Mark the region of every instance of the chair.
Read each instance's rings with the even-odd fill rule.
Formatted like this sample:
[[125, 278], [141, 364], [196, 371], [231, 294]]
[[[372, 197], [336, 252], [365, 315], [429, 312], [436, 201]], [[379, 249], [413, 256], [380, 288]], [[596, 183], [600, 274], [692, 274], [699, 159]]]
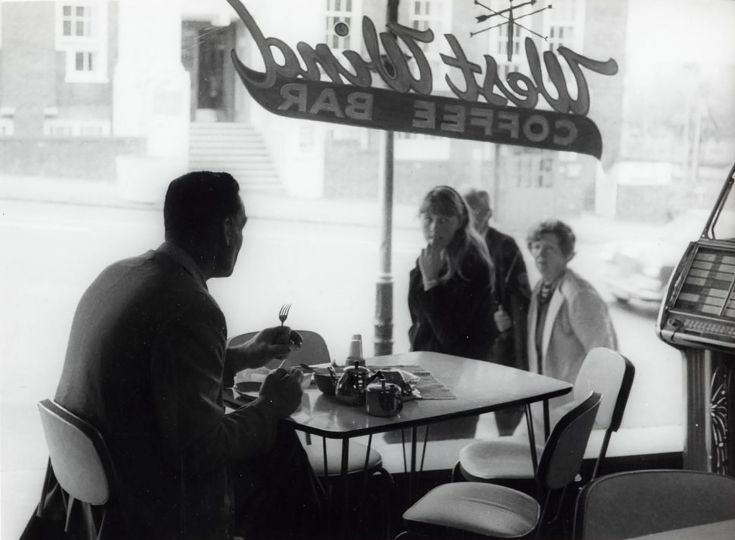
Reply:
[[735, 478], [705, 472], [686, 470], [661, 470], [630, 471], [603, 476], [587, 484], [580, 493], [576, 504], [573, 535], [574, 540], [615, 540], [641, 536], [659, 532], [726, 520], [735, 519]]
[[403, 514], [404, 522], [407, 528], [398, 538], [414, 533], [442, 539], [457, 537], [467, 538], [527, 538], [543, 529], [552, 493], [562, 490], [572, 481], [580, 468], [585, 450], [601, 400], [600, 394], [592, 393], [589, 397], [564, 415], [554, 428], [542, 452], [536, 479], [539, 500], [544, 500], [541, 504], [535, 498], [514, 489], [489, 483], [477, 482], [457, 482], [442, 485], [433, 489]]
[[102, 535], [105, 526], [113, 490], [115, 476], [108, 448], [98, 430], [87, 422], [53, 401], [46, 399], [38, 404], [42, 425], [50, 456], [50, 463], [60, 487], [67, 493], [65, 533], [69, 531], [74, 512], [79, 509], [84, 526], [90, 538], [97, 538]]
[[[635, 374], [635, 369], [632, 363], [622, 355], [612, 350], [604, 348], [594, 348], [587, 354], [574, 383], [573, 395], [575, 404], [579, 402], [593, 391], [601, 394], [603, 399], [595, 424], [595, 428], [605, 430], [591, 477], [595, 478], [606, 453], [612, 433], [620, 427]], [[485, 481], [515, 479], [533, 479], [534, 475], [529, 445], [526, 439], [508, 438], [474, 441], [460, 450], [459, 459], [452, 476], [456, 480], [459, 476], [470, 481]]]

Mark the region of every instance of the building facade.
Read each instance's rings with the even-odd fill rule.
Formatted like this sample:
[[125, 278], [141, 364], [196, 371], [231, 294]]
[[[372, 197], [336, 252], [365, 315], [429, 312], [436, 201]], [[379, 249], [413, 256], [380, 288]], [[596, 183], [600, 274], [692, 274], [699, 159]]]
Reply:
[[[30, 0], [0, 0], [0, 174], [20, 177], [45, 175], [119, 182], [127, 186], [131, 197], [154, 197], [156, 179], [185, 169], [210, 168], [230, 170], [248, 186], [301, 197], [376, 198], [379, 189], [384, 135], [379, 131], [286, 119], [269, 114], [253, 103], [238, 79], [229, 56], [233, 49], [247, 65], [258, 69], [260, 53], [240, 20], [226, 0]], [[484, 54], [495, 58], [499, 76], [529, 72], [523, 42], [532, 37], [539, 51], [554, 51], [562, 45], [596, 60], [617, 59], [620, 72], [612, 77], [586, 73], [591, 96], [590, 118], [599, 126], [603, 140], [602, 160], [575, 154], [401, 133], [394, 135], [395, 191], [397, 202], [414, 203], [434, 184], [485, 186], [495, 200], [496, 218], [511, 227], [524, 228], [530, 216], [572, 215], [585, 211], [635, 218], [641, 210], [625, 211], [642, 187], [627, 174], [644, 144], [624, 144], [636, 135], [635, 122], [624, 126], [628, 0], [558, 0], [516, 9], [512, 35], [504, 15], [478, 20], [512, 5], [505, 0], [494, 0], [485, 8], [463, 0], [399, 0], [398, 23], [420, 30], [433, 29], [435, 39], [421, 45], [433, 68], [433, 94], [451, 96], [445, 77], [453, 74], [439, 56], [451, 52], [444, 34], [455, 35], [471, 60], [482, 65]], [[348, 48], [366, 56], [361, 20], [367, 15], [380, 30], [385, 28], [387, 2], [374, 0], [279, 0], [279, 11], [264, 0], [244, 1], [265, 36], [277, 37], [295, 48], [296, 42], [325, 43], [338, 55]], [[701, 153], [687, 161], [690, 175], [693, 162], [706, 175], [713, 142], [704, 140]], [[648, 169], [660, 171], [664, 168], [648, 164]]]

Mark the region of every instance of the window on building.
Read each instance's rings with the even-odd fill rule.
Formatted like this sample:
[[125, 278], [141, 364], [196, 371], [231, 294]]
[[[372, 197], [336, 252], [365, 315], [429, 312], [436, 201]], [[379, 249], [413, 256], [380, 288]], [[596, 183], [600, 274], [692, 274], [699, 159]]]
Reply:
[[354, 49], [354, 46], [360, 42], [355, 38], [356, 32], [359, 32], [360, 21], [358, 19], [358, 0], [327, 0], [326, 15], [326, 42], [333, 50], [339, 50]]
[[554, 188], [554, 179], [555, 163], [553, 155], [546, 151], [524, 150], [520, 150], [507, 158], [509, 174], [513, 176], [515, 180], [514, 185], [519, 188], [536, 189]]
[[[492, 26], [499, 24], [501, 25], [490, 29], [486, 33], [488, 41], [488, 52], [495, 60], [497, 64], [497, 70], [500, 81], [505, 81], [508, 73], [521, 71], [521, 66], [526, 64], [523, 45], [526, 35], [524, 30], [514, 26], [513, 31], [510, 48], [511, 54], [511, 60], [508, 59], [508, 40], [510, 29], [510, 24], [503, 24], [500, 19], [492, 19], [485, 22], [485, 25]], [[525, 60], [523, 63], [520, 62], [521, 58]], [[525, 25], [530, 23], [524, 22]]]
[[421, 43], [420, 45], [425, 54], [431, 68], [435, 84], [443, 87], [446, 68], [440, 57], [439, 45], [443, 40], [440, 36], [451, 31], [451, 3], [447, 0], [410, 0], [409, 7], [408, 26], [421, 31], [431, 29], [434, 33], [434, 40], [429, 43]]
[[12, 119], [0, 118], [0, 137], [6, 137], [14, 135], [14, 123]]
[[553, 9], [545, 10], [545, 34], [548, 38], [547, 43], [548, 50], [556, 51], [559, 46], [565, 46], [574, 50], [580, 50], [581, 46], [581, 39], [583, 34], [584, 14], [584, 2], [581, 0], [554, 0], [553, 5]]
[[66, 58], [66, 82], [107, 82], [107, 2], [103, 0], [89, 0], [76, 2], [63, 2], [57, 4], [57, 49], [65, 52]]
[[111, 132], [111, 126], [109, 121], [95, 120], [77, 120], [55, 119], [45, 119], [43, 128], [44, 136], [49, 137], [103, 137], [110, 136]]
[[90, 6], [78, 5], [62, 5], [62, 33], [64, 37], [91, 37], [92, 20], [92, 11]]

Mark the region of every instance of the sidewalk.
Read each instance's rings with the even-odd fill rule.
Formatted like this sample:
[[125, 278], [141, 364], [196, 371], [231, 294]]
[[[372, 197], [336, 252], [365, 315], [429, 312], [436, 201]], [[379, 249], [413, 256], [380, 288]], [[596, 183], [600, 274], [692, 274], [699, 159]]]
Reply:
[[[158, 194], [146, 193], [138, 194], [127, 192], [115, 182], [109, 182], [60, 178], [13, 177], [0, 175], [0, 200], [13, 200], [143, 210], [161, 211], [164, 194], [163, 186]], [[250, 190], [245, 183], [242, 188], [248, 216], [258, 219], [378, 227], [380, 218], [380, 209], [377, 201], [346, 199], [314, 199], [290, 197], [278, 191]], [[654, 233], [661, 226], [649, 223], [626, 222], [587, 213], [571, 218], [563, 218], [573, 229], [580, 242], [612, 242], [623, 239], [630, 239]], [[417, 215], [417, 206], [394, 203], [393, 214], [393, 229], [417, 229], [420, 225]], [[525, 230], [506, 230], [500, 225], [501, 229], [519, 239], [525, 238]]]
[[[156, 194], [148, 193], [134, 194], [128, 193], [115, 182], [87, 181], [64, 178], [48, 178], [0, 176], [0, 200], [12, 200], [129, 209], [160, 211], [163, 203], [164, 191]], [[241, 187], [248, 215], [255, 218], [320, 223], [331, 223], [374, 227], [379, 225], [380, 211], [377, 201], [341, 199], [313, 199], [289, 197], [277, 191], [250, 191], [246, 184]], [[394, 205], [393, 224], [396, 228], [417, 228], [419, 224], [416, 207], [405, 205]]]

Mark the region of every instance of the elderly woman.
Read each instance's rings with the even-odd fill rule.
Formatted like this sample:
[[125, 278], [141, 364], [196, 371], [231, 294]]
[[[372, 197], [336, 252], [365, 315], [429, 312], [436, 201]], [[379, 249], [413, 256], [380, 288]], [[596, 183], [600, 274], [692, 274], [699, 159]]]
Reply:
[[[573, 383], [587, 353], [594, 347], [606, 347], [615, 349], [617, 345], [616, 335], [606, 305], [594, 287], [567, 266], [575, 254], [575, 235], [568, 225], [558, 220], [548, 220], [540, 223], [530, 230], [527, 237], [527, 246], [542, 277], [533, 290], [528, 316], [528, 354], [530, 370]], [[559, 407], [570, 400], [569, 395], [551, 400], [552, 424], [562, 411]]]

